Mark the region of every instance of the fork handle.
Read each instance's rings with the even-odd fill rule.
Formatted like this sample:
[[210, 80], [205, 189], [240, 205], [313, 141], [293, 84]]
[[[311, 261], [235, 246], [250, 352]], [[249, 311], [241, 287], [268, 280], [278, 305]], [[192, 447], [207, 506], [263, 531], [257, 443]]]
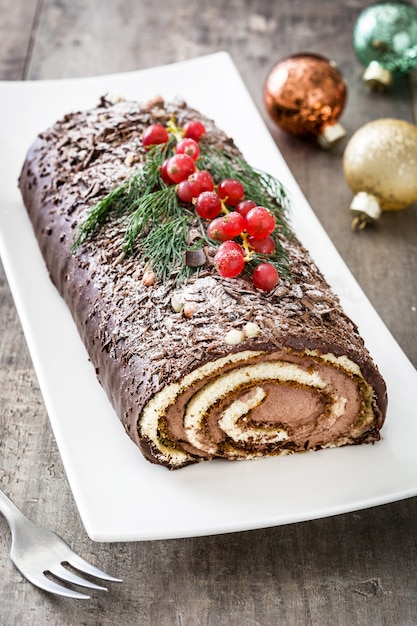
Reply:
[[12, 531], [16, 525], [19, 519], [27, 519], [23, 514], [0, 488], [0, 511], [7, 521]]

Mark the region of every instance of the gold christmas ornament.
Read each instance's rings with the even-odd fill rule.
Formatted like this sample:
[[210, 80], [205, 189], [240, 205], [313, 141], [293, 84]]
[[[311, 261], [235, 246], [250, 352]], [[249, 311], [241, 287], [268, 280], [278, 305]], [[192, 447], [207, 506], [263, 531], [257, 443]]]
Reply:
[[406, 121], [388, 118], [373, 121], [360, 128], [351, 138], [344, 151], [343, 168], [346, 181], [355, 195], [350, 206], [353, 216], [352, 229], [361, 230], [369, 223], [377, 221], [383, 211], [398, 210], [403, 209], [417, 201], [417, 127]]

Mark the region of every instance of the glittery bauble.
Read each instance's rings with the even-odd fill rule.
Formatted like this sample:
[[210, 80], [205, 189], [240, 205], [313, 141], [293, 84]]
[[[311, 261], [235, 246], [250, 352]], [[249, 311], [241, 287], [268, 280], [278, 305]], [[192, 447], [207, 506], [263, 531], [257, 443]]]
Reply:
[[358, 18], [353, 31], [353, 46], [359, 60], [366, 69], [363, 77], [365, 82], [372, 88], [382, 90], [390, 86], [394, 76], [407, 73], [417, 67], [417, 8], [405, 2], [386, 1], [374, 4], [364, 9]]
[[285, 58], [274, 66], [267, 77], [264, 88], [264, 101], [268, 112], [274, 122], [283, 130], [294, 135], [311, 135], [316, 136], [324, 147], [328, 147], [341, 137], [345, 135], [345, 131], [337, 121], [343, 110], [346, 101], [347, 91], [345, 81], [334, 63], [323, 57], [315, 54], [298, 54]]
[[353, 227], [360, 228], [379, 218], [382, 211], [402, 209], [417, 201], [417, 126], [402, 120], [388, 118], [373, 121], [360, 128], [351, 138], [345, 149], [343, 160], [344, 175], [355, 196], [350, 207], [355, 217]]

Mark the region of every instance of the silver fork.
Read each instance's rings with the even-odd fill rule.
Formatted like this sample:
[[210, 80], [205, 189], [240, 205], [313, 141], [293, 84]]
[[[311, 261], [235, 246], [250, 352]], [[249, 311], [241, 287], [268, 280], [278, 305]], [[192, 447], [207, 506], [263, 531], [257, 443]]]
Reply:
[[36, 586], [46, 591], [68, 597], [87, 600], [90, 596], [71, 589], [55, 582], [46, 576], [48, 572], [63, 581], [95, 590], [107, 590], [106, 587], [100, 586], [75, 574], [62, 564], [68, 564], [80, 572], [111, 582], [122, 582], [121, 579], [116, 578], [95, 567], [76, 554], [59, 535], [30, 521], [0, 489], [0, 511], [8, 522], [12, 535], [12, 542], [10, 555], [13, 562], [27, 580]]

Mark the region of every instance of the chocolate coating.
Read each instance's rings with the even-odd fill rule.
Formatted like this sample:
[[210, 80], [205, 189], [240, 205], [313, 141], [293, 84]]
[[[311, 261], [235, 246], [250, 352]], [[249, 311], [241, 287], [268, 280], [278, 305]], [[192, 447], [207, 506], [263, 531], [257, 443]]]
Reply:
[[[154, 121], [165, 123], [174, 115], [179, 126], [191, 119], [202, 119], [207, 129], [206, 139], [224, 150], [237, 151], [234, 143], [209, 120], [183, 103], [166, 103], [159, 99], [144, 105], [133, 102], [110, 103], [103, 99], [97, 108], [68, 115], [38, 137], [28, 152], [19, 181], [20, 189], [51, 279], [69, 307], [97, 374], [127, 432], [148, 460], [172, 467], [158, 452], [156, 443], [144, 434], [141, 419], [144, 408], [159, 393], [171, 385], [181, 382], [187, 374], [218, 359], [247, 350], [287, 354], [289, 359], [304, 360], [306, 350], [347, 358], [358, 365], [372, 392], [372, 423], [355, 438], [350, 438], [347, 443], [377, 440], [385, 417], [387, 398], [385, 384], [363, 343], [355, 325], [344, 313], [338, 300], [305, 250], [295, 237], [283, 241], [291, 267], [291, 277], [283, 277], [275, 290], [267, 294], [260, 293], [243, 277], [223, 280], [210, 264], [189, 284], [178, 287], [170, 280], [146, 286], [140, 281], [146, 268], [139, 258], [120, 258], [120, 246], [123, 236], [123, 223], [116, 218], [107, 224], [89, 241], [72, 253], [76, 229], [90, 207], [128, 176], [146, 156], [140, 142], [143, 130]], [[243, 327], [248, 321], [256, 323], [261, 331], [257, 336], [247, 337], [237, 346], [227, 345], [224, 337], [230, 329]], [[195, 306], [194, 316], [188, 318], [172, 309], [171, 302], [173, 295]], [[192, 455], [183, 465], [199, 459]], [[273, 453], [269, 445], [263, 453]], [[309, 356], [306, 363], [315, 361]]]

